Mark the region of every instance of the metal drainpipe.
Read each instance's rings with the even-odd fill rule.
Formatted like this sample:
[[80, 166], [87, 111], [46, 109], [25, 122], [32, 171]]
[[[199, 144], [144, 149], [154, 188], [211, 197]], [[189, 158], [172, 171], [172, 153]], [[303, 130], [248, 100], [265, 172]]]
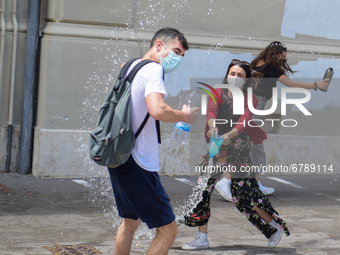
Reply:
[[8, 136], [7, 151], [6, 172], [7, 173], [11, 172], [10, 171], [11, 149], [12, 134], [13, 116], [14, 95], [15, 79], [16, 64], [17, 46], [18, 28], [17, 15], [16, 17], [17, 9], [17, 0], [13, 0], [12, 12], [13, 28], [13, 39], [12, 60], [11, 80], [10, 99], [9, 110], [8, 131]]
[[27, 35], [26, 44], [25, 66], [24, 77], [24, 84], [23, 103], [22, 110], [21, 131], [20, 138], [19, 159], [18, 174], [29, 174], [31, 169], [32, 155], [33, 127], [33, 104], [34, 90], [36, 71], [38, 67], [38, 58], [37, 60], [38, 52], [39, 31], [40, 11], [40, 0], [29, 0], [28, 9]]
[[5, 0], [2, 0], [0, 12], [1, 14], [1, 36], [0, 55], [0, 108], [1, 106], [1, 99], [2, 81], [3, 76], [4, 60], [4, 55], [6, 35], [6, 29], [5, 12], [6, 12], [5, 7]]

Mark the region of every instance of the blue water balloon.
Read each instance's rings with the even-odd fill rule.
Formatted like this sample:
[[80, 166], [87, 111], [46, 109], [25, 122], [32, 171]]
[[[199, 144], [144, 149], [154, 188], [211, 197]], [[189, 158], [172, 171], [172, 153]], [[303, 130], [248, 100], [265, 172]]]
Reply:
[[217, 139], [215, 135], [215, 133], [210, 140], [209, 151], [210, 158], [212, 158], [219, 152], [219, 148], [222, 144], [223, 142], [223, 138], [219, 135]]

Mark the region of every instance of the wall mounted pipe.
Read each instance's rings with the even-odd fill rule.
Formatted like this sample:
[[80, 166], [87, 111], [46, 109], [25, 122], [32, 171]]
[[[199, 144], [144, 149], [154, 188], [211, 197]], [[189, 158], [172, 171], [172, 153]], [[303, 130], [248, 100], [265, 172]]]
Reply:
[[10, 98], [9, 109], [8, 130], [8, 134], [7, 151], [6, 172], [9, 173], [10, 171], [11, 149], [12, 135], [13, 116], [14, 94], [15, 83], [16, 65], [17, 48], [18, 32], [18, 23], [16, 13], [17, 15], [17, 0], [13, 0], [12, 12], [13, 30], [13, 37], [12, 62], [11, 73]]
[[19, 159], [18, 174], [29, 174], [31, 169], [32, 155], [33, 127], [33, 109], [34, 107], [33, 102], [35, 82], [35, 78], [38, 66], [38, 55], [39, 33], [40, 11], [40, 0], [29, 0], [28, 9], [27, 32], [24, 77], [23, 106], [22, 107], [21, 131], [20, 138]]
[[1, 97], [3, 74], [4, 62], [4, 58], [6, 34], [6, 28], [5, 11], [6, 13], [5, 4], [5, 0], [2, 0], [1, 5], [0, 13], [1, 25], [1, 35], [0, 54], [0, 108], [1, 106]]

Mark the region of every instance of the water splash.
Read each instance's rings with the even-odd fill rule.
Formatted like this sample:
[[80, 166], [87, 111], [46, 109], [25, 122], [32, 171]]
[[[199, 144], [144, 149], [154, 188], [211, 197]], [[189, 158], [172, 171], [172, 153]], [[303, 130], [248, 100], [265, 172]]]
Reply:
[[[94, 129], [97, 122], [98, 113], [102, 103], [109, 91], [112, 87], [122, 64], [136, 54], [135, 49], [137, 45], [141, 47], [147, 45], [146, 40], [138, 38], [130, 24], [126, 23], [126, 27], [116, 27], [112, 30], [111, 39], [107, 40], [100, 46], [90, 46], [93, 51], [95, 51], [98, 56], [97, 60], [92, 63], [92, 70], [87, 76], [88, 81], [84, 89], [86, 95], [90, 95], [83, 102], [84, 109], [81, 117], [82, 123], [80, 130], [87, 131]], [[140, 22], [134, 26], [138, 29], [147, 30], [152, 31], [164, 26], [164, 24], [171, 24], [188, 19], [189, 21], [196, 8], [189, 4], [189, 0], [183, 0], [175, 3], [168, 1], [136, 1], [133, 7], [123, 5], [123, 9], [133, 12], [134, 19]], [[116, 207], [109, 178], [105, 177], [99, 179], [95, 178], [90, 179], [90, 183], [93, 184], [90, 189], [90, 198], [95, 206], [101, 206], [104, 213], [111, 221], [113, 228], [118, 228], [121, 222]], [[210, 174], [205, 174], [200, 180], [197, 186], [194, 187], [192, 193], [182, 206], [175, 208], [178, 212], [176, 219], [183, 220], [184, 216], [191, 212], [202, 199], [201, 194], [206, 188]], [[73, 136], [81, 145], [76, 151], [77, 156], [82, 157], [80, 164], [84, 165], [93, 176], [98, 175], [98, 168], [88, 156], [83, 157], [84, 154], [88, 155], [88, 136], [82, 134]], [[218, 51], [227, 47], [227, 41], [231, 39], [246, 38], [246, 35], [225, 35], [220, 41], [210, 46], [207, 52], [206, 57], [202, 59], [199, 65], [200, 69], [204, 69], [206, 61], [210, 56], [212, 51]], [[147, 228], [145, 224], [141, 224], [135, 234], [135, 238], [153, 238], [154, 233]], [[213, 0], [201, 1], [198, 8], [202, 8], [202, 4], [208, 3], [203, 11], [210, 17], [214, 14], [215, 5]], [[267, 42], [254, 39], [250, 36], [247, 40], [251, 40], [265, 47]], [[120, 35], [123, 30], [131, 35], [131, 39], [123, 38]], [[293, 54], [303, 51], [303, 49], [296, 49]], [[198, 71], [193, 76], [193, 78], [200, 76]], [[183, 168], [182, 163], [178, 160], [178, 166]], [[102, 175], [107, 174], [106, 169], [103, 169]], [[119, 13], [113, 10], [113, 15], [119, 15]], [[67, 120], [65, 116], [60, 118]], [[211, 161], [208, 165], [212, 165]]]
[[187, 216], [191, 214], [196, 207], [202, 200], [203, 198], [202, 196], [204, 191], [206, 190], [208, 181], [210, 177], [209, 173], [202, 176], [200, 176], [197, 182], [197, 185], [193, 187], [192, 192], [189, 196], [187, 200], [185, 200], [183, 205], [178, 206], [174, 208], [175, 212], [178, 212], [179, 216], [176, 216], [176, 221], [177, 225], [184, 225], [185, 223], [185, 216]]
[[125, 41], [126, 48], [122, 48], [121, 45], [114, 44], [114, 41], [118, 40], [122, 41], [122, 39], [115, 37], [116, 31], [121, 28], [117, 28], [112, 31], [112, 38], [105, 41], [101, 46], [92, 46], [91, 48], [98, 56], [97, 60], [91, 63], [92, 71], [87, 74], [87, 82], [84, 88], [85, 94], [88, 95], [83, 102], [83, 113], [80, 117], [82, 124], [79, 131], [87, 131], [87, 132], [80, 132], [73, 137], [80, 145], [75, 152], [80, 159], [79, 161], [86, 169], [87, 175], [92, 176], [104, 176], [101, 178], [89, 178], [90, 185], [89, 189], [89, 197], [94, 207], [98, 207], [98, 213], [104, 213], [111, 225], [113, 229], [117, 229], [122, 221], [118, 214], [110, 180], [108, 174], [107, 168], [96, 165], [90, 158], [88, 153], [89, 149], [88, 141], [88, 131], [92, 130], [96, 127], [100, 108], [104, 100], [115, 82], [117, 73], [120, 68], [121, 64], [125, 62], [132, 55], [133, 49], [128, 47], [134, 43]]

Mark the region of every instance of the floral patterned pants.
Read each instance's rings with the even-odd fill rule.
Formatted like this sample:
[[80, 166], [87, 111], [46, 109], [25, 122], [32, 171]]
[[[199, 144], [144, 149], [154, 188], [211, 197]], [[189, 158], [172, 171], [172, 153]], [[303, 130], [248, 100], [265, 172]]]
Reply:
[[[289, 232], [285, 222], [282, 220], [272, 206], [269, 200], [261, 191], [255, 177], [255, 173], [247, 172], [240, 172], [241, 166], [250, 166], [250, 155], [249, 157], [250, 145], [249, 138], [246, 133], [242, 133], [232, 140], [229, 145], [220, 147], [220, 152], [214, 157], [213, 162], [214, 166], [228, 166], [228, 169], [233, 169], [234, 171], [230, 172], [232, 177], [231, 186], [231, 190], [233, 201], [239, 211], [257, 228], [269, 239], [278, 229], [272, 227], [259, 217], [258, 213], [254, 210], [254, 205], [270, 214], [273, 218], [283, 229], [286, 235], [288, 236]], [[185, 225], [193, 227], [205, 225], [208, 223], [210, 215], [210, 197], [218, 180], [224, 173], [223, 171], [211, 173], [205, 188], [202, 192], [202, 199], [193, 210], [193, 212], [185, 216]], [[200, 166], [207, 166], [209, 161], [209, 152], [204, 157], [204, 159]]]

